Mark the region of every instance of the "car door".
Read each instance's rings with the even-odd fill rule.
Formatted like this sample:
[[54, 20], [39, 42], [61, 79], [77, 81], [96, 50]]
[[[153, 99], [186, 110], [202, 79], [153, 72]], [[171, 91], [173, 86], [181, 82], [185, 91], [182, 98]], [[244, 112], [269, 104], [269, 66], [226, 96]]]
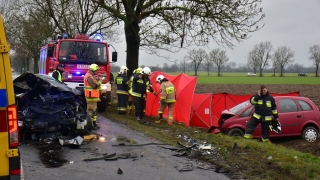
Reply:
[[275, 136], [288, 136], [296, 134], [299, 132], [299, 127], [304, 118], [303, 113], [298, 107], [298, 106], [294, 100], [290, 98], [281, 98], [283, 99], [278, 99], [277, 108], [279, 115], [279, 120], [281, 124], [281, 129], [282, 129], [281, 133], [278, 134], [274, 132], [270, 133]]
[[305, 121], [312, 120], [316, 122], [319, 122], [319, 112], [317, 108], [316, 107], [312, 108], [314, 107], [309, 103], [313, 103], [311, 102], [310, 102], [303, 100], [299, 100], [301, 99], [295, 101], [299, 104], [299, 105], [304, 117], [304, 121], [301, 122], [301, 126], [304, 122]]

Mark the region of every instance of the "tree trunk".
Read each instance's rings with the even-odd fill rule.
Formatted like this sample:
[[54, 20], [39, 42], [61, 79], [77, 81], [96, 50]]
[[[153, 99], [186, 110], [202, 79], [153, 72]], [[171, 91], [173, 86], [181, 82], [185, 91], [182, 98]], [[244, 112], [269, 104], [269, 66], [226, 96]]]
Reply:
[[273, 75], [275, 78], [276, 74], [275, 76], [276, 68], [274, 68], [273, 71]]
[[34, 72], [35, 74], [39, 73], [39, 68], [38, 70], [39, 66], [38, 67], [39, 58], [38, 53], [33, 55], [34, 63]]
[[261, 67], [259, 71], [260, 75], [258, 76], [262, 77], [262, 71]]
[[197, 76], [197, 67], [196, 63], [197, 65], [196, 61], [194, 64], [195, 76]]
[[316, 67], [315, 76], [318, 77], [318, 71], [319, 65], [317, 63]]
[[222, 76], [220, 74], [220, 69], [219, 65], [217, 69], [218, 71], [218, 75], [217, 73], [218, 77]]
[[280, 76], [283, 77], [283, 66], [281, 66], [280, 70], [281, 72], [280, 71]]
[[129, 22], [125, 22], [125, 26], [124, 28], [125, 32], [127, 49], [126, 52], [126, 66], [128, 67], [129, 71], [127, 75], [128, 75], [129, 78], [131, 76], [134, 69], [138, 68], [139, 64], [139, 52], [140, 42], [140, 38], [139, 34], [140, 28], [137, 22], [131, 22], [133, 21]]

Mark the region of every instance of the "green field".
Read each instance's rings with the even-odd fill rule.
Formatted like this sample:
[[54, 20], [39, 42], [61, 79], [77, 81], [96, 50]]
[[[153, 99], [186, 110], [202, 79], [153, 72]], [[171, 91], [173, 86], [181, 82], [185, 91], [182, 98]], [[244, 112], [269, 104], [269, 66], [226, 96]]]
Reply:
[[[223, 72], [221, 77], [217, 77], [216, 73], [212, 73], [208, 77], [206, 72], [201, 72], [199, 73], [198, 74], [198, 81], [196, 81], [200, 84], [320, 84], [320, 77], [315, 77], [313, 73], [308, 76], [303, 76], [301, 77], [297, 76], [297, 73], [287, 73], [283, 75], [285, 76], [280, 78], [278, 73], [274, 78], [272, 73], [264, 73], [262, 78], [258, 76], [254, 77], [248, 77], [246, 72], [241, 73]], [[188, 72], [187, 75], [193, 76], [195, 72]], [[170, 74], [178, 74], [176, 73], [167, 73]]]

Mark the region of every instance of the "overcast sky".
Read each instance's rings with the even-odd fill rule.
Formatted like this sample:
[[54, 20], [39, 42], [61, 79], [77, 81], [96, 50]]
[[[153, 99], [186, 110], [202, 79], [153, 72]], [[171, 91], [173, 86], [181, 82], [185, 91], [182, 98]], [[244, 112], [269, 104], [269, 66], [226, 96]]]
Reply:
[[[312, 62], [309, 58], [309, 47], [316, 44], [320, 45], [320, 0], [262, 0], [263, 13], [267, 14], [263, 21], [265, 25], [262, 29], [251, 34], [251, 38], [240, 43], [234, 42], [235, 46], [233, 50], [229, 48], [224, 48], [227, 52], [229, 58], [229, 62], [233, 62], [246, 64], [247, 60], [247, 55], [250, 50], [252, 50], [254, 45], [266, 41], [270, 41], [274, 49], [281, 46], [287, 46], [295, 52], [294, 59], [296, 63], [302, 64], [307, 67], [311, 66]], [[139, 65], [154, 66], [158, 64], [161, 66], [165, 63], [172, 64], [172, 62], [158, 56], [146, 54], [144, 51], [140, 50]], [[112, 44], [118, 52], [118, 59], [117, 66], [125, 65], [126, 61], [125, 62], [126, 56], [125, 51], [126, 47], [124, 38], [124, 34], [122, 43]], [[160, 52], [162, 56], [170, 55], [170, 60], [172, 61], [176, 60], [180, 61], [184, 56], [188, 50], [181, 50], [177, 53], [171, 53], [164, 51]], [[195, 49], [202, 48], [208, 53], [213, 49], [219, 47], [215, 44], [211, 42], [210, 48], [202, 47], [194, 47]]]

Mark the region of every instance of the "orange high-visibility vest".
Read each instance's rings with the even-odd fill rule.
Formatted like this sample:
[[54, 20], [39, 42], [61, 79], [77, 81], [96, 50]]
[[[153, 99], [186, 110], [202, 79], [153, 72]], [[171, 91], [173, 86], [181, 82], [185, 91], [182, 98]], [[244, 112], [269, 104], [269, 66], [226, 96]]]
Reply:
[[97, 89], [93, 89], [90, 85], [88, 81], [88, 80], [90, 77], [94, 78], [92, 74], [88, 73], [86, 73], [84, 77], [84, 89], [85, 97], [87, 101], [100, 101], [100, 92], [99, 88]]

